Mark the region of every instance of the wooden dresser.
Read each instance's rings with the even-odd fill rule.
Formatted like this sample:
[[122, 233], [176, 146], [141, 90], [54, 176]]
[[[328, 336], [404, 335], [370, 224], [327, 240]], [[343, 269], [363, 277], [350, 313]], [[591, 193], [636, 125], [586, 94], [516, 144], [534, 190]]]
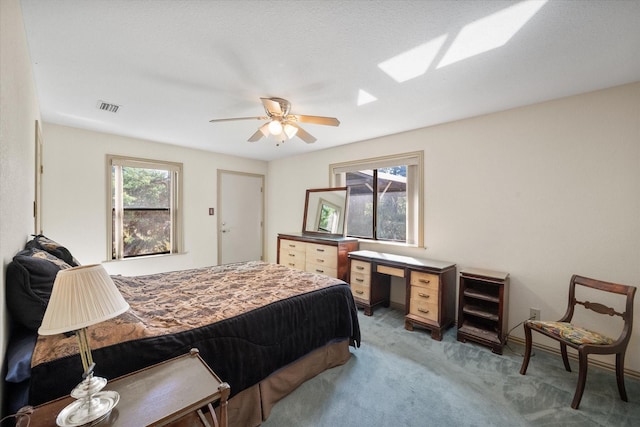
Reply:
[[295, 233], [279, 233], [278, 241], [277, 263], [305, 271], [322, 274], [348, 281], [348, 260], [347, 256], [349, 252], [358, 250], [359, 244], [357, 239], [352, 238], [323, 236], [317, 234]]
[[390, 276], [405, 278], [406, 288], [405, 319], [405, 329], [413, 330], [414, 324], [431, 330], [432, 339], [441, 340], [443, 331], [455, 321], [456, 283], [456, 264], [443, 261], [417, 258], [364, 250], [349, 253], [350, 265], [350, 283], [356, 304], [364, 308], [365, 315], [371, 315], [374, 306], [379, 305], [388, 306], [390, 295]]

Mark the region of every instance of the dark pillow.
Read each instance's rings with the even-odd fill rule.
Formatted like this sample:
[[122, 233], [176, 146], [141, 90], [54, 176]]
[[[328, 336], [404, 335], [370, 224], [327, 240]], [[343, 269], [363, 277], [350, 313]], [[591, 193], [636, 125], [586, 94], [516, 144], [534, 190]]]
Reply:
[[62, 260], [71, 266], [78, 266], [81, 264], [72, 255], [68, 249], [43, 235], [35, 235], [34, 238], [25, 244], [25, 249], [36, 248], [47, 252]]
[[54, 281], [57, 274], [61, 269], [70, 268], [69, 264], [40, 249], [31, 248], [19, 252], [7, 267], [6, 276], [6, 297], [7, 307], [13, 319], [30, 330], [35, 331], [40, 327], [51, 293]]
[[5, 377], [6, 382], [19, 383], [30, 378], [30, 365], [33, 352], [37, 340], [38, 334], [28, 331], [20, 330], [24, 332], [13, 332], [11, 338], [7, 346], [6, 357], [7, 373]]

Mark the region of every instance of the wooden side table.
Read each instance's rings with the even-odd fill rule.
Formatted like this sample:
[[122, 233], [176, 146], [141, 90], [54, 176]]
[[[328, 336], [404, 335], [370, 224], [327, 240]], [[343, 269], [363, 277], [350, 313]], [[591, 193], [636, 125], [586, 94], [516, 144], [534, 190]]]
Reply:
[[[187, 415], [198, 411], [203, 424], [207, 425], [200, 409], [208, 406], [215, 425], [217, 425], [217, 418], [210, 403], [220, 400], [220, 427], [227, 427], [227, 401], [231, 388], [217, 376], [201, 358], [197, 349], [193, 349], [189, 353], [118, 378], [107, 383], [105, 390], [114, 390], [120, 394], [119, 402], [106, 419], [100, 422], [98, 426], [164, 426], [176, 422]], [[75, 399], [69, 397], [64, 397], [36, 407], [31, 415], [31, 426], [56, 427], [56, 418], [60, 411]]]
[[473, 268], [467, 268], [460, 271], [459, 285], [458, 324], [457, 340], [463, 342], [470, 340], [490, 347], [494, 353], [501, 354], [507, 338], [508, 308], [509, 273]]

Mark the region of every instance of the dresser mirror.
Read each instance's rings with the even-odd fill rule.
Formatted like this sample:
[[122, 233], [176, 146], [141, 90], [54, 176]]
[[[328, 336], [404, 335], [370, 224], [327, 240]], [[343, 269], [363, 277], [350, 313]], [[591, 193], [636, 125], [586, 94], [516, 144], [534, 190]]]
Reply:
[[303, 222], [303, 233], [330, 235], [331, 236], [344, 236], [347, 210], [348, 196], [348, 192], [347, 187], [336, 187], [332, 188], [310, 189], [306, 190], [305, 208]]

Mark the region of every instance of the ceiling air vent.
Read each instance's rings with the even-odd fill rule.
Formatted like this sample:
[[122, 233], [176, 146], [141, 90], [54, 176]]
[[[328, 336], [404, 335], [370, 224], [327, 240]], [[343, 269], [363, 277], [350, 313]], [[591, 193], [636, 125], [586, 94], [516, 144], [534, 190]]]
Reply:
[[102, 110], [110, 112], [115, 113], [119, 110], [120, 106], [115, 104], [102, 101], [98, 101], [97, 106], [100, 110]]

